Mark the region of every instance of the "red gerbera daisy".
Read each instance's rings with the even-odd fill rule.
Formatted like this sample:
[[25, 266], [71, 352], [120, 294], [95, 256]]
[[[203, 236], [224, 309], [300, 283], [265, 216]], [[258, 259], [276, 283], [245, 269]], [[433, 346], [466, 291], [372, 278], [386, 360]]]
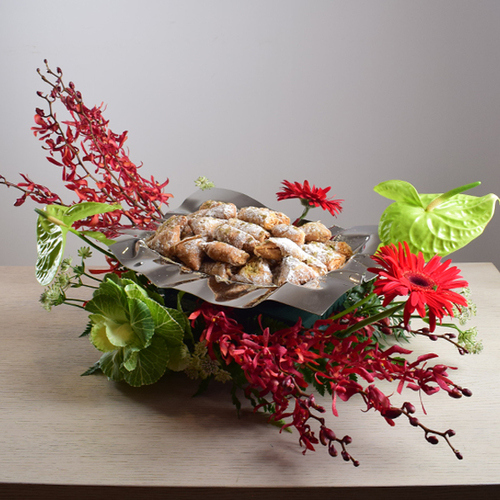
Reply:
[[328, 187], [324, 189], [318, 188], [313, 185], [311, 189], [309, 182], [306, 179], [303, 184], [297, 182], [293, 183], [285, 180], [282, 183], [285, 187], [280, 191], [277, 194], [278, 201], [296, 198], [303, 200], [307, 204], [306, 206], [316, 207], [320, 206], [323, 210], [327, 210], [334, 216], [342, 211], [341, 202], [345, 201], [343, 200], [328, 199], [326, 194], [330, 191], [331, 187]]
[[369, 268], [368, 270], [379, 275], [376, 281], [374, 290], [376, 294], [384, 296], [383, 306], [387, 305], [397, 296], [409, 295], [404, 310], [404, 324], [408, 325], [411, 314], [416, 310], [421, 317], [426, 317], [426, 306], [431, 331], [435, 330], [437, 317], [441, 321], [445, 313], [453, 317], [453, 305], [467, 307], [467, 301], [463, 296], [450, 290], [456, 288], [468, 287], [468, 283], [459, 275], [460, 271], [457, 267], [449, 267], [451, 260], [442, 263], [439, 256], [435, 256], [426, 264], [421, 252], [417, 256], [412, 254], [406, 242], [404, 242], [404, 249], [400, 242], [397, 247], [393, 244], [380, 248], [372, 258], [383, 268]]

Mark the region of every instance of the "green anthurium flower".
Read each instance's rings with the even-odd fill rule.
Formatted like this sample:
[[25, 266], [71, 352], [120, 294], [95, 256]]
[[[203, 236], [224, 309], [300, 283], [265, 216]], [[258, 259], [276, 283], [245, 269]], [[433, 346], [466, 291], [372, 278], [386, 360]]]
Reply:
[[189, 353], [183, 341], [186, 328], [185, 315], [179, 310], [167, 308], [151, 298], [149, 292], [133, 280], [108, 274], [85, 307], [91, 313], [89, 317], [91, 323], [90, 340], [97, 349], [104, 353], [99, 363], [102, 370], [109, 378], [116, 381], [124, 380], [131, 385], [136, 386], [154, 383], [164, 374], [167, 369], [180, 370], [187, 364]]
[[38, 257], [36, 265], [36, 277], [40, 284], [45, 286], [50, 284], [56, 275], [63, 257], [67, 233], [71, 232], [84, 237], [89, 236], [109, 246], [113, 241], [107, 239], [101, 232], [85, 231], [77, 231], [71, 227], [74, 222], [99, 214], [110, 212], [119, 209], [121, 205], [111, 205], [94, 202], [83, 202], [70, 207], [58, 205], [47, 205], [43, 211], [38, 209], [34, 210], [39, 214], [36, 228]]
[[460, 194], [480, 184], [479, 182], [466, 185], [442, 194], [419, 194], [413, 186], [405, 181], [391, 180], [378, 185], [373, 189], [382, 196], [395, 200], [382, 214], [379, 224], [379, 235], [382, 245], [406, 241], [413, 253], [421, 252], [426, 260], [431, 259], [434, 255], [445, 256], [465, 246], [471, 241], [481, 234], [493, 215], [498, 196], [491, 194], [481, 197]]

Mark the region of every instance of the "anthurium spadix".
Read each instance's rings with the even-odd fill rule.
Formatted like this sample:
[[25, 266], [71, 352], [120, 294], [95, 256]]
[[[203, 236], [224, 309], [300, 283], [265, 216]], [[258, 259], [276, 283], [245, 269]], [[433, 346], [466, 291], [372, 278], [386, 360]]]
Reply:
[[189, 359], [189, 352], [183, 341], [185, 332], [189, 327], [185, 314], [175, 309], [167, 308], [149, 296], [148, 292], [133, 280], [118, 277], [110, 273], [95, 292], [92, 299], [85, 305], [85, 309], [91, 313], [89, 317], [91, 322], [90, 339], [94, 346], [104, 353], [99, 362], [99, 366], [106, 376], [115, 381], [124, 380], [132, 386], [139, 386], [155, 383], [168, 369], [181, 370], [185, 368]]
[[480, 197], [462, 194], [466, 190], [478, 186], [480, 182], [472, 183], [452, 190], [442, 194], [419, 194], [413, 185], [407, 182], [399, 180], [390, 180], [379, 184], [373, 189], [379, 194], [395, 201], [383, 212], [379, 224], [379, 235], [382, 245], [387, 245], [406, 241], [413, 253], [421, 252], [427, 261], [435, 255], [445, 256], [463, 247], [480, 235], [493, 216], [496, 204], [499, 199], [497, 195], [491, 194]]
[[67, 232], [71, 232], [85, 239], [89, 237], [107, 245], [113, 244], [113, 240], [108, 240], [103, 233], [96, 231], [78, 231], [72, 228], [74, 222], [85, 219], [94, 215], [110, 212], [121, 208], [120, 205], [112, 205], [95, 202], [83, 202], [70, 207], [58, 205], [47, 205], [44, 210], [35, 209], [39, 216], [37, 222], [37, 248], [38, 258], [36, 264], [36, 277], [40, 284], [45, 286], [50, 284], [56, 275], [63, 258]]

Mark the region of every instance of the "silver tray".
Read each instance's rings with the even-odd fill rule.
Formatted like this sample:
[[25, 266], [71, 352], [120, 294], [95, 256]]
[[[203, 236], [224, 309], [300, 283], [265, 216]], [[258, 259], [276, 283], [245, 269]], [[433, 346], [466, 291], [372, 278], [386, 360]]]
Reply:
[[[127, 230], [122, 232], [110, 249], [123, 266], [145, 275], [158, 287], [185, 291], [210, 303], [243, 309], [251, 308], [265, 301], [275, 301], [317, 315], [323, 315], [336, 300], [351, 288], [364, 282], [373, 279], [374, 275], [366, 270], [374, 264], [370, 257], [376, 250], [380, 242], [376, 224], [345, 229], [335, 226], [331, 227], [333, 240], [346, 241], [355, 253], [341, 269], [330, 272], [318, 280], [314, 287], [306, 285], [299, 286], [288, 283], [280, 286], [258, 286], [246, 283], [226, 282], [215, 277], [191, 270], [182, 265], [164, 257], [147, 247], [144, 241], [153, 231]], [[175, 215], [185, 215], [196, 211], [203, 202], [209, 200], [216, 200], [234, 203], [238, 207], [251, 206], [264, 207], [265, 205], [239, 192], [218, 188], [205, 191], [198, 191], [189, 197], [177, 208], [166, 213], [165, 218]]]

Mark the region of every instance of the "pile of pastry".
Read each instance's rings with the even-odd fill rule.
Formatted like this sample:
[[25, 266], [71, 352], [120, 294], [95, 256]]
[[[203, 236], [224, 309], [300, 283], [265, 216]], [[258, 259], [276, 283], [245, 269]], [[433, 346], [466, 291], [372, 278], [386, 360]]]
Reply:
[[233, 203], [211, 200], [202, 204], [196, 212], [186, 215], [174, 215], [160, 225], [156, 232], [145, 241], [148, 247], [171, 260], [181, 263], [192, 271], [198, 271], [227, 281], [249, 283], [260, 286], [279, 286], [285, 283], [303, 285], [343, 266], [353, 252], [347, 243], [332, 241], [331, 231], [320, 222], [309, 222], [299, 227], [290, 224], [289, 216], [267, 208], [250, 206], [238, 209]]

